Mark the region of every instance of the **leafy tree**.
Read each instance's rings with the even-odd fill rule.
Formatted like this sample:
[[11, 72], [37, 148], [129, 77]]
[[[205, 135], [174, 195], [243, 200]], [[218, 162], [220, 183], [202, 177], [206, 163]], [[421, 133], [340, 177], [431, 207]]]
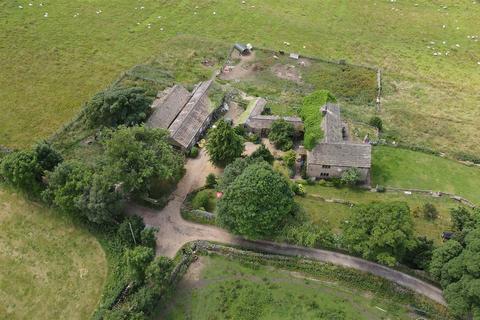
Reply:
[[224, 195], [218, 203], [218, 218], [220, 223], [235, 233], [245, 235], [254, 238], [259, 237], [270, 236], [278, 232], [283, 226], [286, 220], [293, 211], [294, 207], [293, 192], [290, 190], [288, 181], [280, 174], [274, 171], [268, 163], [264, 162], [260, 162], [252, 164], [245, 169], [241, 175], [230, 184], [226, 190]]
[[62, 156], [51, 146], [52, 145], [44, 140], [36, 145], [34, 150], [36, 154], [37, 160], [42, 169], [46, 171], [52, 171], [57, 165], [63, 161]]
[[215, 127], [211, 128], [208, 132], [206, 146], [207, 151], [210, 157], [211, 162], [217, 166], [224, 167], [235, 160], [237, 158], [241, 156], [244, 150], [244, 143], [242, 137], [235, 133], [235, 131], [228, 123], [223, 120], [217, 122]]
[[274, 158], [272, 154], [268, 148], [262, 143], [250, 156], [250, 158], [259, 158], [271, 164], [274, 162]]
[[81, 214], [84, 207], [85, 201], [84, 196], [88, 191], [91, 185], [92, 177], [93, 173], [91, 169], [79, 162], [75, 161], [66, 161], [57, 166], [53, 172], [48, 177], [48, 188], [42, 194], [46, 201], [57, 206], [63, 211], [76, 214]]
[[146, 270], [146, 278], [149, 283], [154, 284], [163, 284], [163, 285], [167, 284], [170, 278], [171, 273], [174, 267], [174, 262], [170, 259], [166, 257], [160, 256], [150, 263]]
[[207, 175], [206, 180], [206, 187], [211, 188], [215, 187], [217, 184], [217, 177], [212, 173], [211, 173]]
[[276, 148], [285, 151], [290, 150], [293, 146], [293, 139], [295, 131], [293, 125], [289, 123], [283, 119], [278, 119], [272, 123], [268, 137], [270, 141], [274, 144]]
[[341, 176], [341, 180], [342, 184], [349, 186], [355, 186], [360, 180], [360, 173], [358, 169], [353, 167], [352, 167], [343, 172]]
[[207, 190], [202, 190], [196, 194], [192, 201], [192, 207], [195, 209], [205, 210], [209, 211], [212, 208], [210, 196], [208, 192], [205, 191]]
[[428, 239], [425, 237], [417, 237], [414, 245], [410, 248], [408, 248], [406, 253], [401, 262], [412, 268], [423, 270], [428, 270], [434, 249], [434, 245], [433, 240]]
[[140, 234], [141, 244], [143, 246], [148, 247], [154, 249], [156, 248], [156, 233], [159, 229], [155, 228], [148, 227], [143, 229]]
[[305, 221], [305, 222], [287, 227], [286, 232], [286, 239], [289, 241], [302, 246], [317, 248], [318, 247], [330, 247], [330, 248], [335, 246], [335, 242], [333, 233], [332, 233], [330, 225], [326, 222], [321, 224], [314, 224], [309, 221]]
[[101, 173], [95, 173], [91, 177], [88, 189], [86, 189], [78, 204], [79, 208], [89, 221], [99, 224], [109, 222], [114, 222], [119, 217], [123, 210], [123, 204], [124, 196], [122, 192], [115, 190], [117, 189], [114, 183], [105, 175]]
[[38, 161], [35, 152], [26, 150], [9, 153], [0, 161], [0, 173], [7, 182], [17, 187], [29, 192], [38, 192], [41, 187], [40, 183], [43, 170]]
[[139, 124], [147, 119], [149, 108], [153, 100], [145, 95], [146, 89], [135, 87], [130, 88], [115, 88], [106, 90], [95, 95], [86, 105], [84, 110], [88, 124], [92, 127], [101, 125], [109, 127], [115, 127], [121, 125], [131, 126]]
[[129, 272], [134, 281], [141, 282], [145, 279], [145, 272], [148, 265], [153, 261], [154, 257], [154, 252], [152, 248], [145, 247], [141, 246], [137, 246], [132, 249], [125, 250], [124, 257], [126, 262], [128, 266]]
[[408, 249], [413, 247], [415, 243], [413, 236], [413, 223], [411, 217], [409, 208], [405, 203], [397, 202], [383, 203], [373, 202], [373, 203], [356, 207], [350, 220], [343, 225], [343, 236], [346, 247], [356, 253], [360, 253], [365, 258], [374, 260], [386, 265], [393, 266], [396, 262], [404, 257]]
[[109, 131], [110, 138], [104, 142], [105, 153], [105, 169], [112, 179], [122, 184], [127, 193], [131, 192], [135, 193], [148, 192], [150, 186], [153, 180], [165, 181], [165, 182], [178, 180], [183, 175], [183, 159], [181, 155], [173, 150], [167, 139], [169, 134], [164, 130], [147, 128], [143, 126], [128, 127], [122, 126], [114, 131]]
[[383, 123], [381, 118], [377, 116], [372, 116], [369, 121], [369, 125], [374, 127], [381, 131], [383, 130]]
[[249, 157], [247, 158], [238, 158], [228, 165], [226, 167], [223, 174], [219, 179], [218, 188], [224, 192], [230, 184], [239, 176], [241, 175], [246, 168], [250, 165], [255, 162], [260, 162], [264, 160], [254, 157], [255, 158]]
[[142, 231], [146, 228], [142, 218], [136, 215], [125, 218], [124, 220], [119, 226], [117, 231], [117, 235], [120, 240], [125, 246], [132, 247], [141, 243], [142, 239]]
[[295, 151], [291, 150], [290, 150], [286, 152], [283, 157], [283, 160], [286, 166], [291, 169], [295, 167], [296, 158], [296, 154]]
[[434, 220], [438, 218], [438, 213], [439, 215], [437, 208], [431, 203], [425, 203], [422, 208], [423, 214], [425, 219]]
[[452, 208], [450, 211], [452, 221], [452, 225], [455, 231], [461, 231], [465, 229], [473, 229], [478, 222], [478, 213], [473, 212], [468, 209], [464, 207], [458, 207], [456, 208]]
[[443, 266], [449, 261], [460, 254], [463, 249], [461, 244], [454, 240], [450, 240], [438, 248], [434, 250], [431, 261], [429, 270], [433, 278], [440, 281]]

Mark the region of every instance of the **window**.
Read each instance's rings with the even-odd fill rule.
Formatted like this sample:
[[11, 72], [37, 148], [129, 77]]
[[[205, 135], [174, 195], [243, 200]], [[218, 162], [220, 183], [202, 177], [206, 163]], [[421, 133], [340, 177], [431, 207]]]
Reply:
[[329, 173], [321, 172], [320, 175], [322, 177], [328, 177], [329, 175]]
[[329, 165], [322, 165], [322, 168], [331, 168], [331, 166]]

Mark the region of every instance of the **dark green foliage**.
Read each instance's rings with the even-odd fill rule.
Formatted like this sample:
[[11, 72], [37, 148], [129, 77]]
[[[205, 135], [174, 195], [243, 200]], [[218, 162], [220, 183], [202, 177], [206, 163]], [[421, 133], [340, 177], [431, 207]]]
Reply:
[[297, 156], [295, 152], [296, 151], [290, 150], [284, 154], [283, 159], [285, 166], [289, 168], [289, 169], [293, 169], [295, 167], [296, 157]]
[[217, 184], [217, 177], [212, 173], [211, 173], [207, 175], [206, 180], [206, 187], [210, 188], [214, 188]]
[[332, 234], [331, 228], [327, 222], [320, 224], [315, 223], [315, 224], [310, 221], [302, 222], [304, 223], [288, 226], [285, 231], [285, 236], [286, 240], [297, 245], [308, 247], [317, 248], [322, 247], [327, 248], [331, 248], [335, 246], [335, 242], [333, 232]]
[[193, 209], [198, 209], [208, 211], [212, 211], [214, 208], [213, 199], [211, 199], [211, 193], [207, 190], [202, 190], [197, 193], [194, 197], [192, 201], [192, 205]]
[[220, 177], [218, 185], [219, 190], [225, 191], [230, 184], [239, 176], [240, 176], [247, 167], [251, 164], [255, 162], [262, 162], [263, 160], [258, 158], [252, 157], [246, 158], [238, 158], [234, 161], [228, 165], [226, 167], [222, 176]]
[[36, 154], [37, 161], [44, 171], [52, 171], [57, 165], [63, 161], [62, 157], [47, 141], [42, 141], [36, 145], [34, 150]]
[[124, 220], [119, 226], [117, 232], [117, 236], [125, 247], [132, 247], [136, 245], [140, 245], [142, 241], [142, 231], [146, 228], [142, 218], [138, 216], [135, 215], [126, 217]]
[[243, 124], [240, 124], [234, 127], [234, 132], [238, 135], [243, 137], [246, 136], [246, 130]]
[[402, 262], [411, 268], [423, 270], [428, 270], [432, 256], [434, 248], [433, 240], [428, 239], [425, 237], [417, 237], [414, 246], [410, 248], [408, 248], [406, 253], [402, 260]]
[[121, 126], [117, 130], [108, 132], [109, 138], [104, 142], [105, 154], [105, 169], [111, 177], [113, 179], [122, 184], [123, 189], [128, 193], [137, 193], [148, 192], [153, 180], [166, 182], [177, 181], [183, 175], [183, 158], [179, 153], [175, 152], [167, 140], [168, 134], [165, 130], [147, 128], [142, 126], [129, 127]]
[[432, 277], [437, 280], [440, 280], [443, 266], [450, 260], [459, 255], [463, 249], [460, 243], [454, 240], [448, 241], [438, 248], [434, 250], [429, 270]]
[[342, 173], [341, 180], [342, 184], [349, 186], [354, 186], [358, 184], [360, 180], [360, 173], [358, 169], [353, 167], [348, 169]]
[[14, 186], [29, 192], [37, 193], [41, 187], [41, 183], [40, 183], [43, 170], [37, 160], [36, 152], [24, 150], [26, 151], [18, 151], [7, 154], [0, 162], [0, 175], [9, 183]]
[[282, 229], [287, 219], [292, 213], [294, 208], [293, 194], [290, 189], [288, 181], [280, 174], [272, 169], [272, 168], [267, 162], [259, 162], [251, 165], [246, 168], [241, 175], [230, 184], [226, 190], [224, 195], [218, 203], [218, 218], [220, 223], [235, 233], [245, 235], [253, 238], [269, 236], [273, 235]]
[[369, 121], [369, 125], [374, 127], [381, 131], [383, 130], [383, 123], [381, 118], [377, 116], [372, 116]]
[[241, 156], [244, 150], [244, 143], [242, 137], [235, 133], [235, 131], [228, 123], [223, 120], [221, 120], [216, 123], [216, 127], [209, 130], [207, 139], [206, 148], [212, 163], [218, 166], [223, 167], [234, 161], [237, 158]]
[[150, 263], [145, 272], [146, 280], [150, 283], [156, 285], [164, 285], [168, 282], [170, 274], [174, 268], [174, 264], [172, 260], [166, 257], [160, 256]]
[[356, 253], [360, 253], [365, 259], [371, 259], [390, 266], [394, 265], [403, 258], [409, 248], [411, 248], [415, 245], [415, 241], [413, 237], [413, 224], [409, 208], [406, 204], [401, 202], [381, 203], [374, 202], [370, 204], [357, 206], [354, 210], [350, 221], [344, 223], [343, 228], [343, 234], [345, 246], [349, 249]]
[[84, 110], [88, 124], [92, 127], [102, 126], [113, 127], [124, 125], [130, 126], [142, 123], [147, 119], [149, 108], [152, 102], [152, 98], [145, 96], [145, 89], [136, 87], [130, 88], [113, 88], [97, 94], [86, 104]]
[[48, 202], [53, 204], [58, 207], [63, 211], [75, 214], [82, 214], [81, 210], [85, 205], [84, 195], [89, 191], [91, 185], [93, 173], [92, 169], [77, 161], [67, 161], [60, 164], [48, 177], [48, 188], [42, 194], [44, 199]]
[[276, 148], [285, 151], [290, 150], [293, 146], [293, 139], [295, 132], [293, 125], [289, 123], [283, 119], [278, 119], [272, 123], [268, 137], [270, 141], [274, 144]]
[[479, 214], [468, 209], [464, 207], [458, 207], [456, 208], [452, 208], [450, 212], [451, 213], [451, 217], [453, 229], [457, 231], [461, 231], [465, 229], [470, 229], [474, 228], [479, 221]]
[[259, 158], [271, 164], [274, 162], [274, 158], [272, 154], [268, 148], [262, 143], [250, 156], [250, 158]]
[[323, 131], [321, 127], [321, 123], [323, 117], [320, 110], [327, 102], [335, 102], [335, 98], [326, 90], [321, 90], [313, 93], [309, 96], [305, 97], [300, 111], [300, 116], [302, 117], [304, 124], [304, 147], [309, 150], [312, 150], [315, 146], [323, 137]]
[[156, 235], [157, 229], [155, 228], [146, 228], [141, 231], [140, 235], [141, 241], [141, 245], [147, 247], [151, 248], [155, 250], [156, 246]]
[[424, 218], [430, 220], [434, 220], [438, 218], [438, 213], [439, 215], [437, 208], [431, 203], [425, 203], [423, 206], [422, 210], [423, 212]]
[[148, 265], [153, 261], [154, 257], [154, 252], [152, 248], [142, 246], [138, 246], [128, 250], [124, 254], [125, 260], [128, 266], [129, 271], [132, 279], [140, 283], [145, 279], [145, 271]]
[[199, 149], [197, 147], [193, 146], [188, 153], [188, 157], [191, 158], [197, 158], [199, 154]]

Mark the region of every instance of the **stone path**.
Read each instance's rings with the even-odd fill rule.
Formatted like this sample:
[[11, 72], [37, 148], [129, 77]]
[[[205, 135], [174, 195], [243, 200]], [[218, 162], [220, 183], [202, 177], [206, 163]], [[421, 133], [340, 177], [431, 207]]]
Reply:
[[217, 241], [221, 243], [238, 245], [244, 248], [267, 253], [292, 256], [302, 256], [312, 259], [358, 270], [376, 275], [401, 285], [427, 297], [441, 304], [445, 305], [441, 289], [411, 276], [375, 263], [358, 258], [336, 252], [318, 249], [314, 249], [263, 241], [250, 241], [232, 235], [221, 228], [193, 223], [183, 219], [180, 214], [181, 206], [188, 193], [204, 185], [206, 176], [210, 173], [220, 174], [219, 170], [211, 165], [204, 150], [202, 150], [198, 158], [188, 160], [186, 166], [186, 173], [184, 177], [179, 183], [171, 201], [161, 210], [150, 209], [133, 204], [128, 207], [128, 211], [141, 216], [147, 225], [156, 227], [160, 230], [157, 234], [157, 254], [172, 257], [186, 243], [197, 240]]

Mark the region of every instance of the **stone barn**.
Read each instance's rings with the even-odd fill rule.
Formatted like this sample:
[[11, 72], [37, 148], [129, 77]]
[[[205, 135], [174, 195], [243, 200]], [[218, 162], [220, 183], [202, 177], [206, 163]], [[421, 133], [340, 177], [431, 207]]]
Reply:
[[175, 146], [183, 150], [188, 150], [195, 145], [208, 127], [212, 120], [216, 110], [220, 106], [214, 106], [208, 96], [208, 91], [213, 81], [209, 80], [198, 84], [191, 93], [182, 86], [176, 85], [160, 93], [152, 105], [152, 114], [145, 124], [150, 127], [169, 129], [171, 143]]

